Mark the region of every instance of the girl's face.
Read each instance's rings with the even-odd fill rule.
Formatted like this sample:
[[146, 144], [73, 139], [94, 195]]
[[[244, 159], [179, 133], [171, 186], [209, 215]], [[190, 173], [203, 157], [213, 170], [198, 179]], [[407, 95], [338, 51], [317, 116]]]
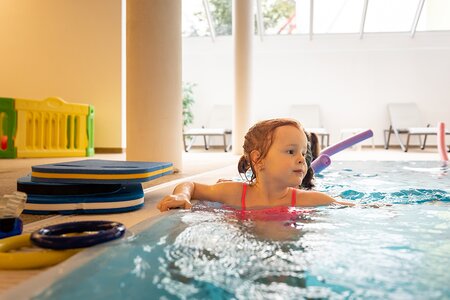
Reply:
[[298, 187], [302, 181], [307, 172], [307, 167], [305, 158], [307, 151], [307, 139], [304, 132], [293, 126], [282, 126], [275, 129], [273, 142], [266, 156], [261, 162], [262, 171], [266, 179], [280, 183], [280, 184], [292, 187]]

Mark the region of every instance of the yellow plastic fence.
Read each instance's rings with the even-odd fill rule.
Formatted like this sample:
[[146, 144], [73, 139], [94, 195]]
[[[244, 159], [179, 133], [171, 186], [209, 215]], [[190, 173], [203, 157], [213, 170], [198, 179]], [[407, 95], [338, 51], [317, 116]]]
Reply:
[[70, 104], [58, 98], [48, 98], [44, 100], [35, 100], [15, 99], [15, 109], [17, 112], [17, 130], [15, 140], [15, 145], [17, 149], [17, 157], [52, 157], [75, 156], [86, 156], [86, 150], [88, 146], [87, 124], [87, 120], [89, 112], [89, 105], [81, 104]]

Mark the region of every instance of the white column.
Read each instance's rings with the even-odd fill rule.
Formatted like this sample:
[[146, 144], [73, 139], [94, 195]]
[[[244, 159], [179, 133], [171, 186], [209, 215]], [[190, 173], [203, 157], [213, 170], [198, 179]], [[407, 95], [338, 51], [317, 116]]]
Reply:
[[168, 161], [174, 163], [175, 168], [182, 169], [182, 117], [181, 84], [181, 0], [127, 0], [127, 133], [127, 160], [148, 161]]
[[254, 27], [253, 0], [233, 0], [233, 26], [234, 48], [234, 76], [235, 80], [234, 85], [235, 93], [233, 119], [233, 153], [238, 154], [244, 153], [242, 147], [245, 134], [251, 125], [252, 79], [252, 53], [254, 33]]

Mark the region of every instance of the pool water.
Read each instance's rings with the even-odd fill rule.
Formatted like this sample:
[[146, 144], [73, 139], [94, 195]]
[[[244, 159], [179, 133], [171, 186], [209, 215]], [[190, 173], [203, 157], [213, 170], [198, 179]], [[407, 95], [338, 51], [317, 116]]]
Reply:
[[[322, 207], [300, 215], [296, 221], [284, 222], [242, 220], [210, 203], [201, 202], [191, 211], [172, 211], [145, 222], [132, 229], [138, 232], [134, 236], [105, 248], [105, 252], [62, 277], [35, 298], [40, 299], [303, 299], [450, 299], [450, 179], [447, 167], [442, 167], [439, 162], [339, 162], [323, 172], [317, 180], [317, 189], [328, 193], [332, 196], [366, 205], [352, 208]], [[392, 204], [378, 208], [369, 207], [372, 203]]]

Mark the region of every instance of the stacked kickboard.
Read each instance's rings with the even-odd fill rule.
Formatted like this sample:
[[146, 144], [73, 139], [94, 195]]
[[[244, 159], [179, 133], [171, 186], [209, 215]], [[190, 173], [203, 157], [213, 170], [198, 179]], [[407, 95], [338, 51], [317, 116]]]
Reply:
[[172, 163], [162, 162], [139, 162], [96, 160], [83, 160], [81, 161], [33, 166], [31, 175], [18, 179], [17, 190], [27, 194], [27, 202], [23, 213], [41, 214], [59, 213], [63, 214], [84, 213], [112, 213], [136, 210], [144, 205], [144, 195], [141, 183], [172, 173], [173, 169]]

